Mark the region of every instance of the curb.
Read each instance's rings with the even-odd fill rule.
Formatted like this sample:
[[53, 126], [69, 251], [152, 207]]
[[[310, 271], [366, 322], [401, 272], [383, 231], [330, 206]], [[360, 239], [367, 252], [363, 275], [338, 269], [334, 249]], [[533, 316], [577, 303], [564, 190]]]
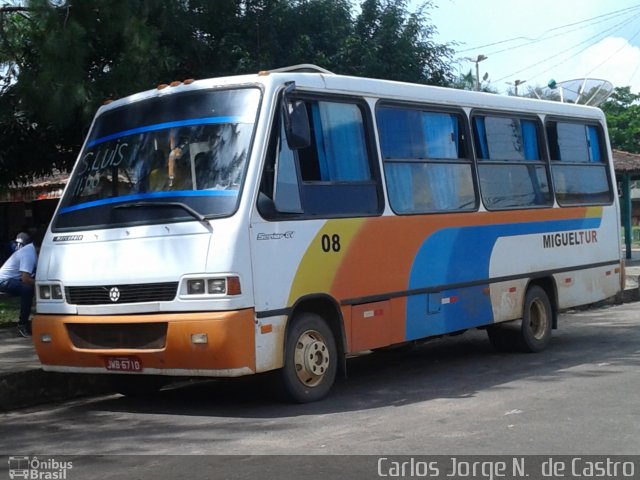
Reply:
[[12, 373], [0, 377], [0, 411], [8, 411], [56, 401], [65, 401], [76, 397], [108, 394], [113, 392], [105, 376], [86, 374], [71, 374], [52, 372], [46, 372], [41, 369], [33, 369]]
[[586, 310], [595, 307], [609, 305], [623, 305], [621, 304], [640, 302], [640, 287], [636, 287], [634, 288], [627, 288], [619, 292], [614, 296], [598, 302], [592, 304], [586, 305], [579, 307], [575, 307], [575, 309], [580, 310]]
[[622, 291], [622, 303], [631, 303], [640, 301], [640, 287], [637, 288], [627, 289], [626, 289]]
[[[3, 371], [0, 375], [0, 412], [5, 412], [51, 402], [60, 402], [83, 396], [93, 396], [112, 393], [113, 391], [106, 376], [94, 375], [90, 374], [49, 372], [43, 371], [33, 352], [33, 360], [28, 359], [23, 367], [20, 362], [17, 371], [11, 372]], [[15, 330], [16, 324], [0, 326], [0, 341], [17, 338]], [[19, 339], [30, 343], [32, 339]]]

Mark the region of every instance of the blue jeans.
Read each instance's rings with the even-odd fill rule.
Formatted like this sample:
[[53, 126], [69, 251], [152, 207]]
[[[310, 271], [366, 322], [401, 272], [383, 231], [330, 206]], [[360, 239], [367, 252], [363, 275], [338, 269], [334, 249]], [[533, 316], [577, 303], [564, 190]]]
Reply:
[[18, 325], [20, 326], [27, 327], [34, 297], [34, 286], [23, 283], [21, 280], [10, 279], [0, 282], [0, 292], [4, 292], [15, 296], [19, 296], [21, 300], [20, 305], [20, 316]]

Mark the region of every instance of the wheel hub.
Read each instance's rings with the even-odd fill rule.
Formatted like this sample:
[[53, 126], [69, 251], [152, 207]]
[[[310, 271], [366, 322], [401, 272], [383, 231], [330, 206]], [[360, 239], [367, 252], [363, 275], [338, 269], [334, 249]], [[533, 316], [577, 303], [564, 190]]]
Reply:
[[296, 346], [295, 357], [295, 364], [297, 377], [303, 383], [308, 386], [315, 386], [319, 384], [328, 369], [330, 361], [329, 350], [322, 336], [317, 331], [306, 331], [299, 338]]
[[537, 299], [531, 303], [529, 314], [529, 324], [534, 337], [539, 340], [544, 336], [546, 330], [547, 324], [549, 320], [546, 314], [546, 311], [541, 301]]

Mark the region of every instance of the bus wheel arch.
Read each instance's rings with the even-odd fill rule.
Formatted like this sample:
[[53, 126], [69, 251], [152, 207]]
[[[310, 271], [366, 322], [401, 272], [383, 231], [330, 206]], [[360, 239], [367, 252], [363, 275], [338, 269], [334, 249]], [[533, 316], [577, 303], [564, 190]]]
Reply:
[[557, 327], [557, 297], [555, 283], [552, 278], [541, 278], [530, 281], [527, 286], [522, 306], [523, 310], [519, 321], [514, 321], [488, 326], [487, 331], [490, 341], [497, 351], [511, 351], [516, 350], [531, 353], [539, 352], [545, 349], [550, 342], [552, 329]]
[[299, 403], [305, 403], [319, 400], [325, 396], [332, 387], [339, 370], [344, 370], [345, 347], [344, 327], [337, 303], [328, 297], [314, 296], [297, 301], [288, 320], [284, 343], [284, 365], [280, 372], [281, 382], [284, 392], [289, 399]]
[[554, 277], [544, 277], [531, 280], [527, 286], [527, 293], [531, 287], [535, 285], [543, 289], [550, 303], [552, 318], [552, 329], [557, 329], [558, 325], [558, 299], [557, 286]]

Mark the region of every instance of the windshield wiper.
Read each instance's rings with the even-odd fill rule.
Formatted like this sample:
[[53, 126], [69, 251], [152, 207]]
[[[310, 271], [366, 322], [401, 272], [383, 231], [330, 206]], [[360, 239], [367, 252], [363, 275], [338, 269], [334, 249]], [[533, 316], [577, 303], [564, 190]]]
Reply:
[[211, 231], [213, 230], [206, 217], [185, 203], [179, 202], [130, 202], [113, 206], [114, 209], [144, 208], [180, 208], [197, 220]]

